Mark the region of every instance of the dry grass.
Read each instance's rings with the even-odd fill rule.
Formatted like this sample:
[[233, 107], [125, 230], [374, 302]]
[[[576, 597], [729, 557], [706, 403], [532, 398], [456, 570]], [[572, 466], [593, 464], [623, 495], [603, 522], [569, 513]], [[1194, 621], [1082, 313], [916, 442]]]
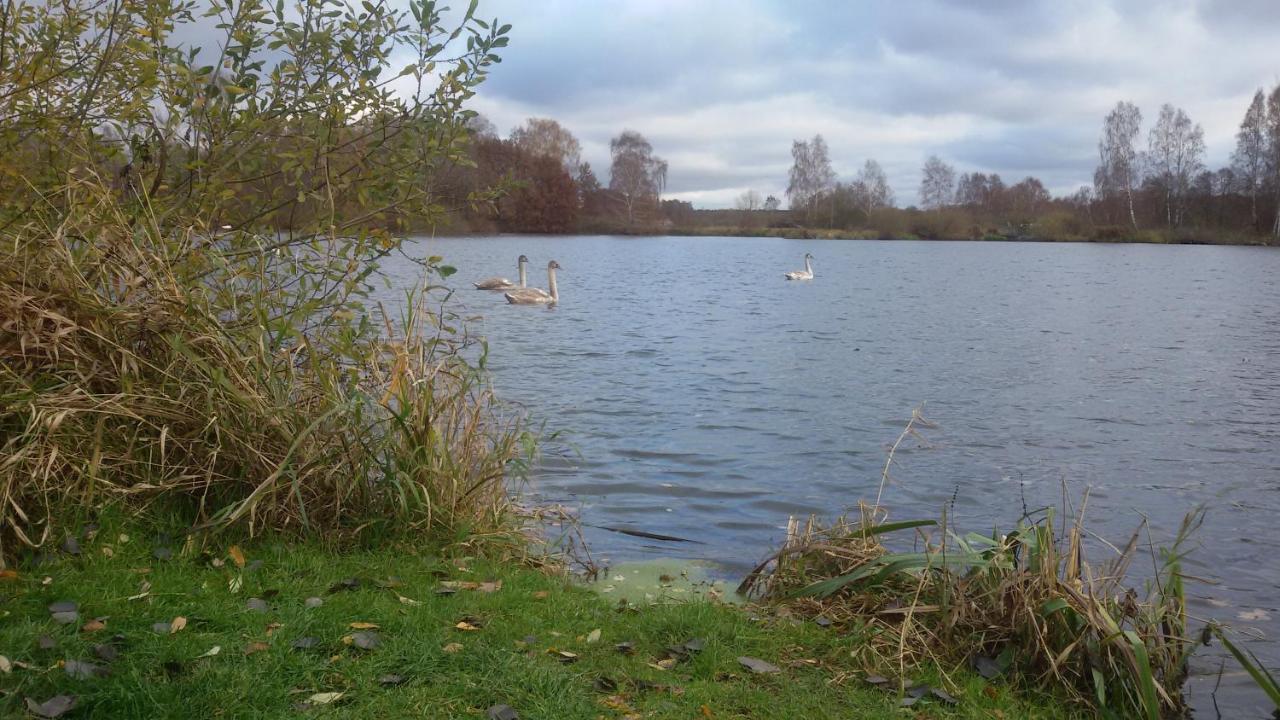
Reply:
[[194, 526], [344, 535], [375, 528], [423, 532], [445, 541], [507, 530], [508, 473], [520, 471], [531, 445], [517, 418], [503, 416], [479, 372], [462, 358], [471, 341], [427, 283], [443, 271], [437, 260], [424, 264], [423, 287], [406, 297], [406, 312], [397, 325], [365, 306], [379, 256], [379, 238], [324, 237], [265, 250], [271, 238], [164, 231], [121, 218], [108, 184], [89, 178], [63, 188], [72, 211], [54, 227], [31, 222], [5, 231], [0, 246], [0, 558], [60, 541], [69, 525], [114, 503], [137, 511], [156, 503], [185, 514]]
[[[1203, 519], [1199, 510], [1187, 516], [1171, 549], [1153, 552], [1160, 568], [1143, 593], [1125, 586], [1127, 569], [1141, 552], [1139, 531], [1105, 563], [1095, 566], [1085, 562], [1085, 507], [1060, 531], [1051, 510], [1037, 522], [1025, 520], [1007, 534], [961, 536], [946, 529], [946, 522], [883, 523], [883, 512], [864, 505], [858, 518], [842, 517], [829, 524], [792, 521], [785, 546], [746, 579], [741, 589], [809, 616], [822, 616], [859, 632], [868, 642], [856, 649], [869, 667], [895, 667], [903, 677], [907, 668], [929, 660], [945, 666], [964, 662], [993, 661], [1031, 682], [1063, 690], [1075, 702], [1098, 709], [1122, 710], [1124, 716], [1159, 718], [1184, 712], [1180, 692], [1192, 643], [1186, 635], [1186, 611], [1179, 566], [1181, 548]], [[892, 551], [881, 541], [888, 533], [915, 530], [913, 552]]]

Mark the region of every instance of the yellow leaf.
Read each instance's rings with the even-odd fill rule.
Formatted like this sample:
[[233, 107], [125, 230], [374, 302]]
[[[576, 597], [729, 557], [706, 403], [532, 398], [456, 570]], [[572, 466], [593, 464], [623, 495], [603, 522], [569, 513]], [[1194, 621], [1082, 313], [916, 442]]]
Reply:
[[465, 621], [459, 621], [455, 626], [455, 628], [460, 630], [467, 631], [476, 631], [480, 630], [480, 627], [472, 624]]
[[421, 605], [421, 602], [401, 595], [396, 594], [400, 603], [407, 605], [414, 606]]
[[376, 629], [380, 628], [378, 624], [367, 622], [358, 622], [349, 623], [349, 628], [359, 630]]
[[449, 643], [443, 647], [443, 651], [451, 654], [459, 652], [463, 649], [463, 645], [455, 642], [456, 643]]
[[228, 553], [233, 562], [235, 563], [238, 568], [243, 568], [246, 563], [244, 554], [237, 545], [234, 545], [229, 548]]
[[601, 637], [602, 631], [599, 629], [594, 629], [587, 635], [586, 642], [589, 644], [595, 643], [599, 641]]
[[184, 629], [187, 624], [187, 619], [182, 616], [177, 616], [170, 622], [170, 634], [176, 633]]
[[329, 704], [335, 702], [343, 697], [346, 694], [342, 692], [328, 692], [326, 693], [318, 693], [313, 695], [308, 698], [307, 702], [320, 705]]
[[82, 632], [95, 632], [100, 631], [106, 628], [106, 624], [104, 620], [100, 619], [96, 619], [87, 623], [81, 628]]
[[243, 652], [245, 656], [264, 651], [269, 650], [269, 644], [262, 642], [253, 642], [246, 646]]
[[544, 590], [542, 591], [538, 591], [533, 593], [533, 598], [538, 599], [544, 599], [549, 596], [549, 592]]

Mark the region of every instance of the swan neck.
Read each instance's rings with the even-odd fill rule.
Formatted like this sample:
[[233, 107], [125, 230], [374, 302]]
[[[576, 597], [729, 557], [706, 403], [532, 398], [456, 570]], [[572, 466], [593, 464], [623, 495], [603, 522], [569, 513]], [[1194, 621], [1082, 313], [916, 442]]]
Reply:
[[807, 273], [812, 273], [811, 259], [807, 257], [805, 259], [805, 269]]
[[549, 267], [548, 272], [548, 278], [549, 292], [552, 299], [558, 301], [558, 293], [555, 269]]
[[523, 261], [518, 264], [519, 282], [519, 286], [523, 288], [527, 287], [527, 280], [526, 265]]

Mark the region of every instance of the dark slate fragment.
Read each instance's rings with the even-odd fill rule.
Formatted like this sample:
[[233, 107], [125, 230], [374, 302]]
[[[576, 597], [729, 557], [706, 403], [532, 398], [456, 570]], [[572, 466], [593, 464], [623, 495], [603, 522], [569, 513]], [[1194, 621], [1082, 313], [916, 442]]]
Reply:
[[948, 704], [953, 705], [958, 704], [958, 699], [948, 693], [944, 690], [939, 688], [932, 688], [931, 693], [934, 697]]
[[37, 645], [40, 650], [50, 650], [56, 648], [56, 642], [50, 635], [41, 635], [37, 641]]
[[500, 704], [489, 707], [487, 711], [487, 716], [488, 720], [519, 720], [519, 715], [510, 705]]
[[71, 610], [70, 612], [58, 612], [52, 613], [51, 618], [56, 622], [65, 625], [77, 623], [79, 620], [79, 613]]
[[48, 611], [52, 614], [78, 611], [78, 604], [73, 601], [65, 601], [65, 600], [52, 603], [48, 606]]
[[990, 680], [995, 678], [1003, 674], [1003, 670], [1000, 664], [996, 659], [986, 656], [976, 656], [973, 661], [974, 667], [981, 677]]
[[63, 551], [71, 555], [80, 555], [82, 551], [78, 539], [73, 536], [67, 536], [62, 543], [61, 548]]
[[366, 631], [352, 633], [352, 645], [363, 650], [373, 650], [380, 646], [381, 643], [379, 633]]
[[781, 672], [780, 668], [772, 664], [757, 658], [743, 656], [737, 658], [739, 663], [754, 673], [761, 674], [768, 674]]
[[254, 612], [265, 613], [269, 611], [269, 606], [267, 602], [260, 598], [253, 597], [246, 600], [246, 610]]
[[380, 676], [377, 681], [381, 685], [385, 687], [390, 687], [402, 685], [407, 681], [407, 678], [401, 675], [392, 673], [393, 674], [385, 674]]
[[32, 698], [26, 698], [27, 709], [35, 716], [48, 719], [57, 719], [77, 706], [77, 697], [73, 695], [57, 695], [41, 703], [36, 703]]
[[320, 642], [318, 638], [312, 637], [304, 637], [296, 640], [291, 644], [291, 647], [296, 650], [309, 650], [318, 647]]
[[98, 676], [107, 674], [106, 668], [93, 663], [70, 659], [64, 661], [63, 668], [66, 674], [70, 677], [77, 680], [88, 680]]
[[174, 553], [172, 549], [167, 547], [158, 547], [153, 550], [152, 554], [155, 559], [162, 561], [166, 561], [172, 559]]
[[117, 659], [119, 655], [118, 651], [113, 645], [107, 644], [97, 644], [93, 646], [94, 654], [100, 659], [106, 662], [111, 662]]

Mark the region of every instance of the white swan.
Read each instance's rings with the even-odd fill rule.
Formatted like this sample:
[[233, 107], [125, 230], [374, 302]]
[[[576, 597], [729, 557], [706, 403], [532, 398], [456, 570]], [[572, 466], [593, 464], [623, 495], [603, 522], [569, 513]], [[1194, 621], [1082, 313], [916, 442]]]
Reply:
[[811, 263], [813, 256], [807, 252], [804, 257], [805, 263], [805, 270], [801, 271], [793, 271], [785, 273], [784, 276], [787, 280], [812, 280], [814, 275]]
[[526, 265], [529, 259], [523, 254], [518, 257], [519, 286], [504, 277], [494, 277], [486, 279], [473, 283], [476, 289], [485, 290], [507, 290], [517, 288], [525, 288], [527, 284], [526, 279]]
[[548, 263], [548, 280], [549, 292], [538, 288], [518, 288], [504, 294], [509, 304], [553, 304], [558, 302], [558, 292], [555, 271], [561, 267], [553, 260]]

